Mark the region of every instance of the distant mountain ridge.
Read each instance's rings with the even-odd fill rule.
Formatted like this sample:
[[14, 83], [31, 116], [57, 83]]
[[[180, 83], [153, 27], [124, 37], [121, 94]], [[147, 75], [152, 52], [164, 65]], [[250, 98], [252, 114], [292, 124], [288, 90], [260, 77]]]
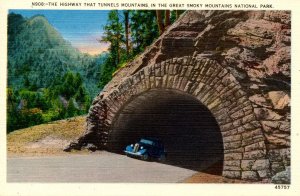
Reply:
[[108, 54], [106, 53], [96, 56], [91, 56], [87, 54], [82, 54], [67, 41], [63, 39], [61, 35], [48, 21], [45, 17], [40, 15], [34, 16], [28, 19], [18, 14], [10, 13], [8, 16], [8, 27], [7, 31], [8, 37], [8, 66], [7, 107], [7, 133], [19, 129], [29, 127], [35, 125], [86, 114], [90, 106], [92, 100], [100, 90], [98, 86], [102, 68], [102, 64], [106, 61]]
[[100, 90], [97, 86], [99, 79], [99, 73], [101, 68], [100, 64], [105, 60], [107, 54], [103, 54], [96, 57], [81, 53], [71, 45], [68, 41], [64, 40], [60, 34], [48, 21], [43, 15], [37, 15], [28, 19], [18, 14], [10, 13], [8, 16], [8, 86], [12, 86], [17, 89], [24, 87], [24, 82], [26, 81], [38, 88], [44, 88], [54, 84], [56, 80], [60, 80], [65, 73], [69, 71], [80, 74], [83, 78], [83, 82], [89, 93], [93, 98]]

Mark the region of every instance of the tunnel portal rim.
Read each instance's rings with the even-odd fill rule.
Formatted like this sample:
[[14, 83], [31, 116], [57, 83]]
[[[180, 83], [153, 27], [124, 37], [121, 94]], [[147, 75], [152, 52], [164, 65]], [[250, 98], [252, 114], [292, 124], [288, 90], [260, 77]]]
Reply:
[[[143, 92], [127, 101], [119, 111], [112, 122], [109, 134], [108, 145], [108, 149], [115, 153], [124, 154], [124, 150], [125, 146], [132, 144], [143, 138], [159, 138], [160, 141], [165, 141], [166, 138], [161, 138], [160, 131], [154, 131], [156, 134], [149, 136], [143, 136], [132, 139], [125, 144], [123, 140], [123, 145], [118, 145], [118, 148], [113, 148], [114, 143], [125, 138], [119, 136], [129, 132], [136, 135], [132, 130], [120, 129], [119, 119], [124, 121], [121, 124], [125, 123], [127, 125], [131, 123], [123, 120], [129, 118], [122, 116], [123, 114], [127, 115], [134, 111], [131, 106], [136, 105], [143, 108], [138, 110], [143, 112], [143, 109], [155, 108], [159, 110], [158, 114], [161, 115], [165, 108], [163, 109], [155, 107], [158, 105], [162, 107], [162, 104], [171, 103], [171, 106], [174, 102], [181, 104], [186, 102], [198, 108], [192, 110], [197, 112], [204, 112], [206, 117], [208, 117], [209, 121], [202, 121], [198, 113], [197, 116], [196, 124], [203, 126], [203, 123], [210, 126], [210, 134], [199, 127], [196, 129], [192, 127], [195, 137], [206, 137], [206, 140], [198, 140], [194, 138], [190, 138], [187, 143], [182, 143], [186, 146], [190, 146], [189, 150], [180, 152], [174, 151], [167, 147], [168, 154], [173, 154], [173, 156], [180, 157], [185, 161], [185, 164], [179, 164], [170, 157], [169, 161], [163, 163], [198, 171], [205, 171], [211, 167], [217, 164], [219, 168], [215, 168], [215, 171], [223, 170], [224, 154], [224, 148], [222, 135], [216, 119], [206, 106], [193, 96], [177, 89], [150, 89], [147, 91]], [[143, 103], [149, 103], [148, 100], [159, 98], [162, 96], [169, 96], [164, 98], [163, 103], [159, 103], [153, 102], [149, 107], [140, 102], [142, 97]], [[189, 142], [195, 142], [201, 144], [214, 141], [215, 145], [205, 145], [208, 147], [200, 147], [193, 148], [193, 145]], [[192, 166], [187, 157], [193, 153], [193, 162]], [[208, 154], [204, 153], [198, 154], [201, 149], [207, 149]], [[214, 135], [215, 137], [208, 138], [205, 135], [205, 131], [209, 135]], [[182, 136], [186, 135], [184, 134], [185, 130], [180, 130]], [[168, 139], [165, 145], [170, 145], [170, 140]], [[206, 162], [204, 168], [201, 162]], [[180, 109], [184, 109], [184, 106], [179, 106]], [[182, 145], [176, 144], [177, 148]], [[181, 110], [174, 113], [179, 114]], [[177, 135], [172, 138], [179, 138]], [[166, 132], [170, 134], [170, 129]], [[183, 123], [184, 121], [178, 120]], [[148, 131], [153, 132], [150, 129]]]
[[[248, 178], [244, 176], [252, 175], [259, 176], [258, 169], [253, 169], [252, 166], [245, 166], [246, 163], [260, 161], [262, 162], [267, 160], [265, 140], [260, 122], [256, 118], [252, 104], [243, 88], [230, 72], [216, 61], [205, 57], [196, 57], [187, 56], [183, 57], [170, 59], [153, 65], [149, 65], [143, 68], [126, 78], [107, 93], [107, 92], [100, 94], [98, 102], [89, 114], [88, 123], [92, 124], [90, 131], [93, 129], [101, 135], [101, 141], [105, 148], [113, 120], [129, 100], [133, 99], [140, 94], [151, 89], [175, 89], [189, 94], [199, 101], [211, 112], [219, 126], [222, 136], [224, 147], [224, 165], [223, 176], [231, 178]], [[100, 118], [94, 118], [92, 115], [100, 110]]]
[[[217, 124], [219, 130], [220, 132], [220, 128], [218, 123], [214, 115], [213, 114], [206, 106], [193, 96], [185, 92], [181, 91], [177, 89], [164, 89], [160, 88], [158, 89], [150, 89], [139, 94], [133, 97], [129, 100], [128, 100], [126, 104], [123, 104], [122, 108], [120, 108], [118, 113], [115, 116], [110, 126], [109, 133], [109, 137], [114, 131], [112, 130], [115, 130], [115, 123], [119, 120], [120, 116], [124, 110], [125, 110], [128, 105], [132, 104], [137, 98], [146, 94], [157, 93], [161, 92], [162, 91], [167, 91], [172, 93], [176, 95], [175, 96], [179, 95], [182, 96], [187, 97], [189, 101], [191, 101], [195, 102], [200, 106], [205, 108], [205, 110], [209, 111], [211, 116], [215, 121]], [[108, 140], [109, 142], [109, 139]]]

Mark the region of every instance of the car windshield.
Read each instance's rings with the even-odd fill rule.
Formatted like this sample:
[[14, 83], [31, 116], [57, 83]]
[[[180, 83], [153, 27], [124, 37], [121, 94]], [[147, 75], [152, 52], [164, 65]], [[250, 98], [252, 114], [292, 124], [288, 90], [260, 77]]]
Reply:
[[145, 139], [141, 139], [140, 142], [145, 144], [152, 145], [153, 145], [154, 142], [150, 140]]

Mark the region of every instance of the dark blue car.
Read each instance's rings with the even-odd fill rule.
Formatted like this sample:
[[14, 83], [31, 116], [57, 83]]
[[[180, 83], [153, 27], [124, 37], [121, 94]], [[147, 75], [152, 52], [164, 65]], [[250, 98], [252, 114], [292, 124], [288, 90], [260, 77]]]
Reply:
[[166, 154], [163, 143], [158, 139], [152, 138], [141, 138], [139, 142], [126, 146], [125, 150], [124, 151], [127, 156], [139, 158], [143, 160], [149, 160], [154, 158], [160, 161], [164, 161], [166, 157]]

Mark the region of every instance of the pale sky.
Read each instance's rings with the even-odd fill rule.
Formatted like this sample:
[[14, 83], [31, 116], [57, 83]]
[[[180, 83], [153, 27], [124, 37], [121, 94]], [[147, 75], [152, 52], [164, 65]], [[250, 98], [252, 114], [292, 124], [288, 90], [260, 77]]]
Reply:
[[101, 39], [103, 32], [103, 27], [106, 23], [109, 11], [107, 10], [10, 10], [10, 11], [23, 16], [29, 18], [35, 15], [44, 15], [52, 26], [59, 31], [63, 38], [70, 42], [74, 47], [78, 49], [82, 52], [87, 53], [92, 55], [99, 54], [102, 52], [107, 50], [109, 46], [108, 44], [97, 41], [97, 40]]

